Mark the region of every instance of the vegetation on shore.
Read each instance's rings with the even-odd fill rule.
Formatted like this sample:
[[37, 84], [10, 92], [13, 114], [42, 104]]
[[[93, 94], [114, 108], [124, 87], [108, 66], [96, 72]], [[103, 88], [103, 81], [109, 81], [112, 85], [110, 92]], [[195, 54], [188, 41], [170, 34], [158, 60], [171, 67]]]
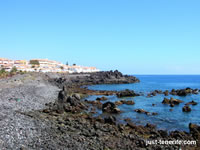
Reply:
[[7, 71], [3, 68], [1, 68], [0, 73], [0, 78], [3, 78], [10, 77], [19, 73], [22, 74], [26, 73], [26, 71], [17, 70], [17, 68], [15, 67], [13, 67], [10, 72]]
[[41, 65], [40, 64], [38, 60], [30, 60], [29, 64], [30, 63], [32, 65], [31, 68], [37, 68]]

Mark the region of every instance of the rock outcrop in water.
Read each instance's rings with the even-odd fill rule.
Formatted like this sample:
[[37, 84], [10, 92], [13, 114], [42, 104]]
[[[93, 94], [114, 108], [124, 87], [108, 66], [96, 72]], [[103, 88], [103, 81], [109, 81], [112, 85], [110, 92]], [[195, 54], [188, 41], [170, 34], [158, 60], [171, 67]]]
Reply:
[[169, 91], [167, 90], [166, 90], [162, 93], [166, 96], [170, 95], [169, 94]]
[[183, 112], [191, 112], [191, 108], [187, 105], [185, 105], [182, 109]]
[[120, 91], [116, 93], [117, 97], [120, 97], [118, 98], [123, 97], [131, 97], [138, 96], [140, 95], [136, 93], [132, 90], [126, 89], [127, 90]]
[[154, 91], [149, 93], [147, 96], [148, 97], [152, 97], [158, 95], [156, 94], [160, 94], [164, 93], [160, 90], [154, 90]]
[[183, 101], [178, 99], [175, 99], [171, 97], [170, 99], [166, 98], [163, 98], [165, 99], [161, 102], [164, 104], [168, 104], [172, 106], [175, 105], [179, 105], [177, 104], [183, 103]]
[[100, 101], [104, 101], [108, 100], [108, 98], [104, 96], [102, 97], [97, 97], [96, 100]]
[[192, 101], [185, 104], [186, 105], [197, 105], [198, 103], [192, 100]]
[[121, 101], [116, 101], [115, 104], [118, 105], [126, 104], [127, 105], [134, 105], [136, 103], [132, 100], [119, 100]]
[[60, 87], [62, 87], [67, 84], [68, 84], [69, 87], [74, 86], [88, 85], [101, 84], [119, 84], [132, 83], [141, 82], [136, 77], [127, 75], [123, 75], [122, 73], [117, 70], [113, 71], [105, 71], [92, 73], [78, 74], [73, 74], [70, 78], [69, 74], [68, 76], [64, 76], [64, 74], [62, 77], [51, 79], [49, 81], [55, 84]]
[[[63, 113], [64, 111], [66, 112], [70, 112], [74, 113], [79, 112], [82, 110], [88, 108], [82, 103], [84, 102], [80, 101], [81, 99], [79, 94], [74, 94], [70, 96], [68, 95], [67, 88], [64, 86], [62, 90], [60, 91], [58, 95], [58, 99], [56, 103], [54, 105], [52, 109], [53, 110], [57, 109], [55, 110], [59, 113]], [[58, 106], [57, 107], [57, 108], [54, 107]]]
[[135, 109], [134, 111], [138, 113], [143, 113], [147, 115], [158, 115], [158, 113], [153, 112], [151, 113], [143, 109]]
[[120, 109], [116, 107], [117, 106], [113, 103], [111, 102], [107, 102], [102, 105], [102, 110], [103, 112], [112, 113], [120, 113]]
[[[95, 101], [84, 101], [87, 103], [92, 104], [92, 106], [96, 106], [98, 107], [104, 112], [110, 113], [110, 116], [106, 117], [103, 119], [99, 117], [98, 120], [102, 123], [101, 125], [97, 125], [95, 117], [87, 117], [91, 119], [88, 120], [93, 124], [90, 124], [89, 128], [93, 129], [93, 125], [95, 129], [97, 129], [101, 128], [103, 130], [105, 126], [105, 124], [111, 126], [112, 126], [112, 128], [118, 127], [116, 132], [112, 132], [113, 134], [118, 135], [118, 139], [122, 140], [123, 139], [122, 135], [124, 135], [128, 133], [125, 139], [126, 139], [126, 144], [129, 139], [128, 136], [129, 137], [133, 140], [130, 141], [133, 141], [134, 137], [140, 135], [145, 137], [149, 140], [154, 139], [158, 139], [162, 138], [167, 139], [172, 139], [176, 140], [177, 138], [180, 139], [184, 140], [189, 139], [194, 139], [194, 136], [188, 133], [180, 131], [174, 131], [169, 134], [165, 131], [161, 130], [156, 130], [155, 126], [153, 125], [148, 124], [145, 126], [139, 126], [129, 121], [126, 125], [122, 124], [118, 124], [117, 120], [114, 116], [121, 111], [115, 106], [118, 105], [125, 104], [125, 101], [121, 100], [114, 103], [110, 102], [109, 102], [102, 104], [101, 102], [106, 99], [100, 97]], [[83, 77], [88, 80], [86, 82], [82, 82], [83, 78], [82, 77], [78, 77], [78, 79], [74, 80], [70, 86], [72, 87], [73, 91], [78, 92], [76, 87], [73, 90], [73, 86], [78, 85], [78, 86], [83, 85], [86, 83], [86, 85], [96, 84], [109, 83], [107, 84], [114, 83], [123, 83], [124, 81], [120, 81], [118, 80], [123, 78], [120, 74], [116, 76], [115, 77], [116, 72], [114, 73], [107, 73], [103, 75], [106, 80], [101, 80], [99, 83], [99, 78], [93, 77], [94, 82], [89, 79], [92, 77]], [[165, 99], [162, 103], [168, 104], [173, 107], [175, 105], [182, 103], [183, 101], [176, 99], [170, 98], [172, 99]], [[111, 94], [121, 95], [118, 97], [129, 96], [137, 96], [130, 92], [131, 91], [121, 92], [124, 94], [118, 94], [122, 91], [118, 92], [115, 91], [111, 92], [110, 90]], [[151, 96], [155, 96], [158, 94], [163, 94], [167, 96], [172, 92], [166, 91], [163, 92], [159, 90], [155, 90], [149, 95]], [[149, 115], [157, 115], [157, 113], [153, 113], [146, 111], [142, 109], [137, 109], [136, 112], [141, 113], [143, 113]], [[136, 147], [145, 148], [145, 143], [143, 137], [142, 140], [138, 140], [138, 143]], [[112, 146], [108, 148], [112, 148], [117, 149], [116, 144], [121, 148], [124, 148], [124, 145], [120, 142], [118, 143], [112, 144], [116, 146]], [[175, 90], [173, 94], [177, 95], [184, 95], [183, 92], [179, 92]], [[95, 134], [99, 137], [102, 137], [98, 135], [105, 134], [95, 130]], [[152, 150], [156, 147], [162, 149], [167, 147], [158, 146], [153, 146]], [[178, 149], [179, 147], [174, 146], [170, 146], [167, 148], [171, 148]], [[87, 94], [92, 91], [87, 91], [87, 89], [85, 89], [85, 93]], [[135, 104], [132, 102], [127, 102], [127, 104]], [[112, 82], [111, 83], [111, 79], [112, 78], [116, 81]], [[109, 135], [109, 139], [112, 139], [112, 135]], [[104, 94], [100, 94], [100, 95], [104, 95], [107, 92], [103, 92]], [[189, 94], [189, 90], [185, 93]], [[190, 94], [194, 94], [197, 92], [193, 92]], [[98, 141], [102, 142], [102, 139]], [[187, 105], [192, 104], [194, 103], [190, 103]], [[96, 109], [92, 109], [90, 110], [94, 110]], [[90, 134], [86, 134], [87, 136]], [[112, 140], [116, 142], [114, 139]], [[109, 143], [105, 143], [103, 144], [107, 144]], [[119, 145], [123, 145], [122, 147]], [[96, 81], [97, 78], [97, 83]]]
[[116, 70], [117, 71], [109, 71], [90, 73], [84, 73], [78, 74], [80, 73], [75, 74], [65, 75], [64, 74], [55, 78], [50, 78], [49, 81], [50, 82], [57, 86], [61, 88], [65, 85], [68, 89], [68, 91], [72, 91], [76, 93], [91, 95], [107, 95], [105, 96], [116, 94], [117, 92], [118, 91], [113, 91], [99, 90], [101, 91], [95, 90], [90, 90], [86, 88], [88, 87], [82, 87], [86, 85], [106, 84], [123, 84], [141, 82], [136, 77], [127, 75], [124, 75], [120, 72]]
[[171, 90], [170, 94], [174, 95], [183, 96], [187, 96], [189, 94], [198, 94], [199, 92], [199, 90], [197, 89], [186, 88], [184, 89], [177, 90], [173, 89]]
[[163, 91], [159, 90], [155, 90], [147, 94], [147, 97], [151, 97], [155, 96], [159, 94], [164, 94], [166, 96], [170, 95], [169, 94], [173, 95], [182, 96], [186, 96], [190, 94], [199, 94], [199, 90], [197, 89], [192, 89], [188, 87], [189, 88], [181, 89], [176, 89], [178, 90], [173, 89], [169, 92], [168, 90]]

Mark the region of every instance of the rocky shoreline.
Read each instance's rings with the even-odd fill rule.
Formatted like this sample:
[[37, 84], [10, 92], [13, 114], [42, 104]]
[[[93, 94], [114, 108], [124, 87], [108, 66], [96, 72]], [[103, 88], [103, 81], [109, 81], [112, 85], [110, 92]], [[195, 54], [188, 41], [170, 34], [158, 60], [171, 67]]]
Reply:
[[[75, 117], [77, 112], [83, 112], [88, 109], [88, 103], [94, 107], [90, 108], [89, 114], [84, 114], [84, 119], [86, 119], [86, 122], [90, 122], [91, 128], [97, 124], [101, 124], [99, 128], [94, 128], [96, 138], [99, 138], [100, 130], [98, 134], [98, 129], [101, 129], [101, 126], [108, 125], [115, 129], [114, 133], [108, 136], [110, 141], [107, 142], [103, 140], [98, 141], [104, 145], [108, 145], [104, 148], [113, 149], [161, 149], [165, 148], [174, 149], [178, 149], [181, 147], [187, 149], [193, 149], [199, 147], [199, 143], [191, 147], [186, 145], [187, 146], [173, 145], [146, 145], [146, 141], [155, 139], [172, 140], [198, 140], [197, 136], [193, 136], [199, 134], [198, 126], [191, 124], [189, 125], [190, 129], [190, 133], [179, 131], [174, 131], [169, 133], [166, 131], [161, 130], [157, 130], [155, 125], [149, 124], [145, 126], [140, 126], [136, 125], [127, 118], [125, 120], [127, 124], [121, 124], [116, 120], [115, 115], [121, 113], [117, 106], [117, 105], [124, 104], [132, 105], [135, 103], [132, 101], [128, 102], [122, 101], [115, 103], [110, 102], [102, 103], [100, 102], [108, 99], [105, 97], [101, 97], [96, 99], [96, 101], [80, 101], [73, 96], [74, 95], [67, 97], [67, 91], [74, 91], [71, 93], [76, 93], [90, 95], [111, 95], [115, 94], [119, 97], [136, 96], [141, 95], [134, 92], [135, 91], [128, 90], [117, 92], [119, 91], [100, 91], [90, 90], [81, 87], [82, 85], [103, 84], [111, 84], [128, 83], [132, 83], [139, 82], [138, 78], [131, 81], [129, 76], [124, 76], [117, 71], [113, 72], [104, 72], [103, 74], [99, 73], [100, 77], [103, 76], [104, 80], [100, 83], [95, 81], [99, 81], [98, 75], [95, 75], [95, 78], [88, 78], [93, 80], [93, 82], [86, 77], [86, 79], [77, 80], [75, 85], [70, 87], [65, 84], [65, 88], [61, 92], [63, 95], [65, 92], [65, 99], [61, 100], [62, 103], [51, 105], [49, 111], [44, 113], [50, 113], [54, 112], [61, 113], [72, 112]], [[107, 117], [93, 117], [92, 113], [93, 114], [97, 108], [102, 110], [102, 112], [110, 114]], [[197, 89], [193, 90], [189, 88], [184, 90], [178, 90], [174, 92], [181, 93], [192, 93], [196, 94]], [[137, 109], [136, 112], [140, 113], [144, 113], [148, 115], [157, 115], [157, 113], [150, 113], [142, 109]], [[104, 149], [101, 147], [97, 147], [97, 149]], [[127, 81], [123, 81], [127, 77], [128, 77]], [[192, 129], [191, 126], [196, 127], [195, 129]], [[120, 141], [126, 140], [126, 142], [118, 142]], [[116, 73], [121, 75], [113, 75]], [[56, 109], [55, 106], [59, 106], [60, 106]], [[109, 142], [113, 140], [112, 144]], [[124, 137], [125, 132], [127, 135]], [[120, 78], [124, 78], [121, 81]], [[107, 79], [113, 79], [109, 81]], [[114, 78], [117, 77], [117, 80]], [[195, 133], [192, 131], [196, 131]], [[112, 77], [108, 76], [111, 75]], [[73, 104], [76, 103], [76, 105]]]
[[[19, 118], [25, 118], [27, 124], [34, 124], [26, 130], [27, 134], [23, 132], [24, 127], [17, 126], [14, 135], [17, 134], [13, 140], [7, 142], [5, 135], [0, 137], [0, 142], [3, 143], [0, 147], [2, 149], [139, 149], [187, 149], [199, 149], [200, 145], [199, 141], [200, 135], [200, 128], [198, 125], [190, 124], [189, 126], [190, 132], [176, 131], [169, 132], [162, 130], [158, 130], [155, 125], [150, 124], [146, 124], [146, 126], [136, 125], [127, 118], [125, 119], [126, 123], [124, 124], [117, 122], [115, 115], [122, 112], [116, 107], [121, 104], [134, 105], [134, 101], [120, 101], [116, 103], [100, 103], [105, 100], [105, 97], [100, 97], [95, 101], [83, 101], [82, 98], [88, 95], [110, 95], [115, 94], [120, 97], [127, 96], [139, 96], [139, 94], [127, 90], [119, 92], [115, 91], [101, 91], [89, 90], [83, 87], [84, 85], [103, 84], [110, 84], [133, 83], [139, 82], [139, 80], [132, 76], [125, 76], [117, 71], [111, 71], [107, 72], [103, 72], [87, 74], [74, 74], [70, 75], [60, 74], [50, 74], [30, 75], [30, 79], [18, 84], [21, 86], [29, 85], [38, 87], [38, 83], [43, 82], [44, 85], [52, 86], [44, 92], [48, 91], [53, 88], [55, 88], [52, 98], [48, 97], [48, 101], [45, 106], [39, 108], [29, 109], [14, 109], [12, 117], [15, 115]], [[197, 141], [197, 145], [161, 145], [157, 144], [147, 145], [147, 141], [152, 141], [155, 140], [193, 140]], [[94, 118], [93, 113], [98, 108], [109, 115], [104, 117], [98, 116]], [[138, 108], [137, 113], [149, 113], [144, 110]], [[31, 85], [30, 82], [33, 75], [35, 78]], [[186, 105], [186, 106], [195, 104], [193, 102]], [[12, 85], [17, 87], [15, 81]], [[29, 75], [24, 75], [23, 79], [27, 77]], [[12, 128], [8, 121], [8, 127]], [[6, 134], [1, 131], [1, 135]], [[1, 83], [5, 82], [3, 79]], [[3, 118], [1, 122], [5, 121]], [[26, 138], [26, 140], [19, 140]], [[17, 77], [17, 83], [19, 82]], [[41, 100], [38, 96], [37, 98]], [[17, 135], [22, 132], [22, 134]]]
[[62, 77], [62, 75], [58, 78], [53, 78], [49, 79], [49, 82], [61, 88], [64, 86], [69, 89], [67, 90], [75, 93], [91, 95], [112, 95], [116, 93], [117, 91], [103, 91], [91, 90], [87, 89], [87, 87], [83, 87], [83, 86], [101, 84], [122, 84], [135, 83], [140, 82], [140, 80], [133, 76], [124, 75], [120, 72], [116, 70], [114, 71], [99, 72], [93, 73], [78, 74], [64, 75]]

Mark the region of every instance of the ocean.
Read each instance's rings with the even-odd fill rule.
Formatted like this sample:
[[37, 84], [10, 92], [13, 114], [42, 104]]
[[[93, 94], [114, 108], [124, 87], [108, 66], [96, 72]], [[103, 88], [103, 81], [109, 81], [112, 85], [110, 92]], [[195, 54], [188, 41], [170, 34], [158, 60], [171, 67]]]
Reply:
[[[171, 91], [173, 89], [183, 89], [189, 87], [193, 89], [200, 89], [200, 75], [136, 75], [136, 77], [140, 79], [141, 83], [125, 84], [99, 85], [88, 86], [88, 89], [97, 90], [116, 90], [118, 91], [128, 89], [133, 90], [138, 93], [140, 92], [144, 93], [144, 96], [122, 98], [118, 98], [114, 95], [108, 96], [108, 100], [104, 102], [110, 101], [113, 102], [123, 99], [128, 100], [134, 100], [135, 104], [133, 105], [121, 105], [117, 107], [124, 112], [118, 115], [115, 115], [119, 122], [123, 123], [125, 118], [130, 118], [135, 123], [139, 125], [144, 125], [147, 123], [155, 124], [159, 130], [160, 129], [171, 131], [177, 130], [182, 131], [189, 131], [188, 125], [191, 121], [191, 123], [200, 124], [200, 94], [195, 95], [193, 94], [185, 96], [186, 97], [180, 96], [172, 96], [174, 95], [164, 96], [163, 94], [159, 94], [153, 97], [147, 98], [147, 94], [155, 90], [163, 90], [161, 91], [167, 90]], [[179, 99], [184, 101], [184, 103], [180, 103], [179, 105], [175, 105], [173, 108], [168, 105], [162, 104], [164, 97], [169, 98], [173, 97], [174, 98]], [[196, 106], [190, 105], [192, 112], [183, 112], [182, 107], [188, 102], [193, 100], [199, 104], [195, 105]], [[133, 111], [136, 109], [143, 109], [149, 112], [155, 112], [159, 114], [154, 116], [149, 116], [145, 114], [141, 114]], [[90, 96], [86, 99], [91, 100], [95, 100], [98, 96]], [[96, 115], [103, 115], [100, 109]], [[152, 106], [153, 103], [156, 106]], [[170, 111], [171, 108], [174, 111]]]

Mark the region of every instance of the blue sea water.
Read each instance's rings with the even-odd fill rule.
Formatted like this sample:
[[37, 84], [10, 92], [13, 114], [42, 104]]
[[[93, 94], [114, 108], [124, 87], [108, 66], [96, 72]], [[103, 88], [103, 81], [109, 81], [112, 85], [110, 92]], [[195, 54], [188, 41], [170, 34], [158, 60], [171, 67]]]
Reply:
[[[145, 96], [150, 92], [156, 90], [160, 90], [165, 91], [163, 90], [181, 89], [189, 87], [195, 89], [200, 89], [200, 75], [137, 75], [136, 77], [140, 79], [141, 83], [127, 84], [123, 84], [101, 85], [93, 85], [88, 87], [88, 89], [99, 90], [116, 90], [118, 91], [126, 89], [134, 90], [136, 92], [143, 92], [144, 96], [133, 97], [123, 98], [118, 99], [115, 95], [111, 96], [107, 96], [108, 100], [104, 102], [110, 101], [114, 102], [120, 100], [120, 99], [133, 100], [135, 101], [135, 105], [125, 105], [117, 106], [124, 112], [119, 115], [115, 115], [120, 122], [124, 122], [124, 118], [131, 118], [134, 123], [144, 125], [147, 123], [151, 123], [157, 125], [157, 128], [166, 130], [170, 131], [175, 130], [189, 131], [188, 126], [190, 122], [197, 124], [200, 124], [200, 94], [196, 95], [192, 94], [184, 97], [174, 96], [173, 95], [165, 96], [162, 94], [149, 98]], [[171, 97], [179, 99], [185, 102], [180, 104], [172, 108], [168, 105], [162, 104], [164, 97], [170, 98]], [[194, 106], [190, 105], [192, 111], [187, 113], [182, 111], [182, 107], [188, 102], [193, 100], [199, 103]], [[157, 112], [159, 115], [152, 116], [148, 116], [145, 114], [140, 114], [133, 111], [140, 108], [150, 112]], [[90, 96], [87, 100], [95, 100], [98, 96]], [[98, 110], [98, 114], [102, 114], [101, 110]], [[152, 104], [157, 104], [153, 107]], [[170, 111], [171, 108], [174, 111]]]

